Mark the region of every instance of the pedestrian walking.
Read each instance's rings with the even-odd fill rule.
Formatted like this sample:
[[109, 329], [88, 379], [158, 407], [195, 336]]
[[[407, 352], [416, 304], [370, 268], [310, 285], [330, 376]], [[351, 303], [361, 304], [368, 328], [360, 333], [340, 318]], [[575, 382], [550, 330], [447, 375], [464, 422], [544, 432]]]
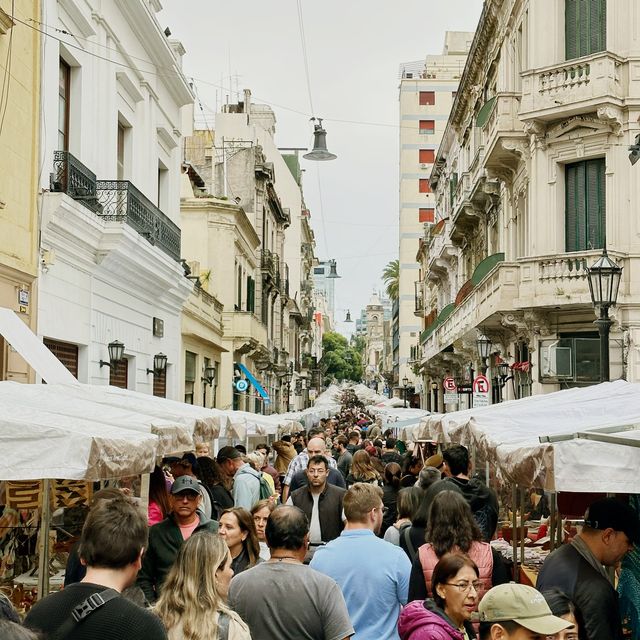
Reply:
[[249, 629], [237, 613], [231, 610], [227, 604], [229, 583], [234, 574], [231, 565], [231, 556], [228, 548], [220, 536], [204, 531], [191, 536], [180, 549], [175, 562], [167, 577], [163, 591], [154, 608], [156, 613], [165, 625], [169, 640], [251, 640]]
[[372, 464], [370, 455], [364, 450], [357, 450], [353, 457], [351, 472], [347, 478], [347, 489], [356, 483], [369, 483], [378, 486], [382, 486], [383, 482], [381, 477]]
[[383, 502], [385, 509], [380, 535], [384, 536], [387, 530], [397, 519], [397, 505], [398, 495], [400, 490], [401, 468], [399, 464], [392, 462], [384, 466], [383, 483]]
[[338, 538], [317, 550], [309, 566], [336, 580], [342, 591], [357, 638], [375, 638], [398, 639], [397, 624], [401, 608], [407, 601], [408, 588], [411, 565], [403, 551], [377, 537], [382, 524], [384, 508], [382, 500], [383, 492], [379, 486], [363, 483], [356, 483], [345, 493], [343, 505], [346, 522], [345, 529]]
[[[121, 496], [110, 500], [102, 500], [92, 508], [83, 527], [80, 542], [80, 556], [87, 569], [82, 581], [50, 595], [36, 603], [25, 618], [25, 626], [50, 638], [67, 638], [75, 640], [165, 640], [167, 636], [160, 620], [152, 613], [132, 603], [121, 595], [122, 591], [134, 583], [141, 565], [142, 554], [147, 544], [148, 527], [147, 516], [134, 501]], [[86, 614], [80, 622], [72, 614], [77, 609]]]
[[420, 500], [423, 499], [423, 493], [416, 487], [408, 487], [400, 490], [398, 494], [397, 505], [397, 520], [386, 531], [384, 535], [384, 540], [390, 542], [396, 546], [400, 546], [400, 539], [403, 534], [404, 530], [410, 527], [418, 506]]
[[270, 557], [270, 553], [265, 536], [266, 524], [271, 513], [277, 505], [273, 499], [264, 499], [255, 504], [250, 514], [253, 517], [260, 548], [260, 558], [267, 561]]
[[353, 629], [341, 591], [335, 581], [303, 564], [307, 549], [309, 528], [308, 519], [301, 510], [294, 506], [280, 505], [270, 515], [266, 528], [266, 537], [271, 553], [270, 560], [254, 567], [233, 578], [229, 590], [229, 605], [246, 621], [254, 638], [261, 640], [347, 640], [353, 635]]
[[576, 606], [568, 596], [556, 588], [542, 592], [552, 614], [563, 619], [571, 624], [565, 629], [552, 636], [554, 640], [577, 640], [581, 635], [583, 627], [582, 617]]
[[412, 601], [401, 613], [398, 625], [400, 640], [474, 640], [476, 636], [470, 619], [478, 604], [478, 592], [481, 587], [477, 565], [469, 557], [458, 553], [450, 553], [443, 556], [437, 564], [433, 573], [433, 599]]
[[249, 511], [239, 507], [235, 507], [226, 510], [221, 514], [219, 524], [219, 533], [228, 546], [232, 560], [231, 567], [236, 575], [260, 562], [260, 548], [253, 517]]
[[615, 498], [606, 498], [593, 502], [586, 511], [582, 531], [568, 544], [562, 546], [547, 557], [538, 576], [537, 587], [543, 592], [556, 586], [570, 598], [584, 617], [584, 637], [588, 640], [621, 640], [623, 636], [617, 592], [608, 577], [604, 567], [615, 567], [635, 544], [640, 544], [640, 525], [637, 514], [631, 507]]

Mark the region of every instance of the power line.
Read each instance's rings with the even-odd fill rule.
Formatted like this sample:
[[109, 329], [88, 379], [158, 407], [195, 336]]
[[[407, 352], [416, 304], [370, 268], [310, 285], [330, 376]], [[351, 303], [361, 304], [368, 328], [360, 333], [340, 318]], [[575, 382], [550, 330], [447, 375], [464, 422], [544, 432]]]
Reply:
[[[3, 79], [2, 90], [0, 94], [0, 109], [2, 112], [0, 118], [0, 136], [1, 136], [5, 119], [8, 106], [11, 83], [11, 70], [13, 54], [13, 29], [11, 29], [8, 44], [7, 57], [5, 63], [5, 71]], [[12, 0], [10, 20], [15, 20], [15, 0]], [[2, 104], [4, 100], [4, 105]]]
[[311, 88], [309, 67], [305, 33], [302, 7], [301, 0], [297, 0], [297, 4], [299, 29], [305, 72], [309, 101], [312, 116], [315, 115], [315, 111], [313, 107], [312, 93]]

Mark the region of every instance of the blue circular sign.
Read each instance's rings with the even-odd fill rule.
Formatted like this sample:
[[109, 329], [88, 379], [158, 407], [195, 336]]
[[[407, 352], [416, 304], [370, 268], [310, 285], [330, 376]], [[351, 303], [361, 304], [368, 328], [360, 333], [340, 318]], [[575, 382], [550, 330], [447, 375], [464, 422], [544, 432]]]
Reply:
[[248, 386], [249, 386], [247, 381], [243, 379], [239, 379], [241, 380], [236, 381], [235, 386], [237, 391], [241, 392], [245, 392], [248, 388]]

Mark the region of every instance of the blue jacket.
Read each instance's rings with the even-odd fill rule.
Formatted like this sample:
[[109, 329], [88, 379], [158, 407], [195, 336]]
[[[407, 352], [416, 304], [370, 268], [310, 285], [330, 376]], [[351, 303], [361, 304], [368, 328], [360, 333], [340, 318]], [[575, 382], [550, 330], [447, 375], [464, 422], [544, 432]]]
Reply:
[[261, 472], [257, 471], [247, 463], [244, 463], [235, 474], [232, 493], [235, 507], [241, 507], [249, 511], [260, 500], [260, 486]]

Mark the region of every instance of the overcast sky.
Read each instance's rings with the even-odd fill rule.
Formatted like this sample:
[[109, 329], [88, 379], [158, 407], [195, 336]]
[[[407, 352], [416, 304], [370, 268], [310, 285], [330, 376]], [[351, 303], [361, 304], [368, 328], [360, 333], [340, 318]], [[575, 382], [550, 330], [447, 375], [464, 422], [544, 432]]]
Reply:
[[[386, 263], [398, 257], [398, 68], [401, 63], [423, 59], [426, 54], [440, 54], [446, 30], [474, 31], [483, 0], [399, 0], [395, 2], [363, 0], [301, 0], [314, 115], [325, 118], [328, 149], [339, 156], [333, 162], [302, 162], [306, 170], [303, 187], [316, 239], [318, 258], [336, 258], [341, 279], [336, 281], [336, 321], [343, 320], [348, 307], [354, 320], [367, 303], [374, 288], [381, 288], [381, 273]], [[279, 147], [312, 147], [311, 109], [304, 66], [296, 0], [235, 0], [231, 2], [204, 0], [162, 0], [164, 9], [158, 16], [163, 28], [169, 25], [173, 37], [181, 41], [187, 51], [183, 71], [194, 80], [210, 126], [214, 125], [214, 114], [230, 92], [250, 88], [255, 102], [269, 103], [277, 114], [276, 142]], [[346, 333], [355, 327], [338, 322], [338, 329]], [[197, 123], [204, 122], [196, 104]]]

